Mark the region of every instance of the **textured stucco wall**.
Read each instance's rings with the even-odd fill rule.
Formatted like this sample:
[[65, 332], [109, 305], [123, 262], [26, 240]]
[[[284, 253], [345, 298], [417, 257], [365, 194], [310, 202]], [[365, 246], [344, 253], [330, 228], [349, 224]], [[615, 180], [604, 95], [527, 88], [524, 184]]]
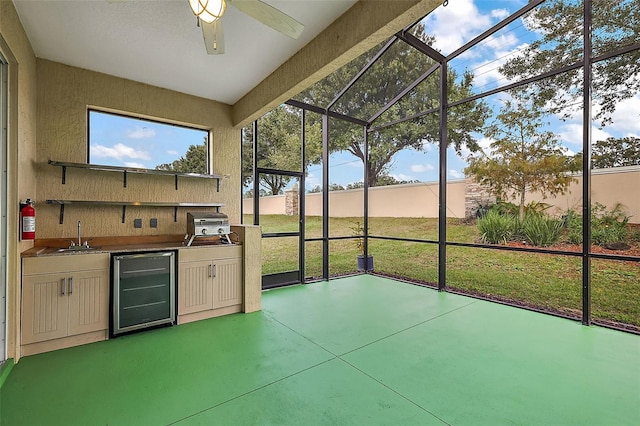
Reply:
[[[369, 217], [438, 217], [438, 183], [420, 183], [369, 188]], [[618, 204], [622, 204], [624, 213], [630, 217], [629, 222], [633, 224], [640, 224], [640, 166], [629, 166], [616, 168], [593, 170], [591, 178], [591, 200], [593, 204], [599, 203], [611, 210]], [[582, 203], [582, 176], [577, 174], [565, 193], [552, 197], [545, 198], [538, 192], [529, 192], [526, 197], [526, 203], [534, 202], [543, 202], [551, 205], [550, 214], [558, 216], [563, 214], [568, 210], [581, 211]], [[333, 191], [329, 193], [330, 217], [358, 217], [363, 215], [363, 189], [355, 190]], [[478, 208], [477, 199], [465, 206], [468, 185], [477, 186], [472, 180], [456, 180], [447, 184], [447, 217], [466, 218], [469, 208]], [[267, 215], [272, 214], [285, 215], [285, 195], [261, 197], [260, 201], [260, 213]], [[322, 216], [322, 193], [306, 194], [306, 216]], [[244, 198], [243, 213], [253, 214], [253, 198]], [[487, 202], [488, 196], [482, 201]]]
[[[231, 127], [231, 107], [220, 103], [103, 74], [44, 60], [37, 59], [38, 88], [37, 147], [37, 165], [38, 187], [37, 194], [38, 238], [68, 238], [77, 234], [77, 220], [82, 220], [83, 238], [98, 236], [136, 236], [178, 234], [186, 232], [186, 211], [208, 210], [212, 209], [179, 208], [177, 222], [173, 221], [174, 208], [160, 207], [127, 207], [125, 223], [122, 223], [122, 207], [65, 206], [63, 225], [59, 223], [59, 206], [44, 204], [47, 199], [160, 202], [220, 202], [226, 205], [220, 210], [227, 214], [232, 222], [239, 223], [240, 151], [240, 130]], [[67, 168], [66, 184], [61, 185], [61, 169], [47, 164], [48, 159], [67, 162], [86, 162], [88, 145], [87, 136], [87, 107], [151, 118], [210, 130], [212, 139], [213, 173], [230, 176], [221, 181], [220, 192], [216, 192], [215, 180], [179, 178], [179, 189], [175, 191], [174, 178], [170, 176], [131, 174], [127, 175], [127, 187], [123, 187], [123, 174]], [[137, 229], [132, 226], [135, 218], [143, 219], [143, 228]], [[158, 218], [158, 228], [149, 228], [150, 218]]]
[[36, 58], [11, 1], [1, 0], [0, 5], [0, 51], [9, 64], [8, 143], [7, 162], [8, 172], [7, 193], [2, 195], [7, 199], [7, 265], [7, 358], [19, 359], [19, 353], [15, 349], [19, 347], [20, 301], [20, 286], [21, 266], [20, 253], [33, 245], [31, 241], [20, 242], [18, 230], [19, 201], [35, 196], [36, 178], [33, 165], [36, 149]]
[[[438, 217], [438, 183], [419, 183], [374, 187], [369, 189], [369, 217]], [[334, 191], [329, 192], [329, 213], [331, 217], [359, 217], [364, 214], [362, 189]], [[464, 198], [465, 182], [461, 181], [449, 182], [447, 190], [448, 202], [448, 217], [464, 217]], [[274, 214], [285, 215], [285, 195], [261, 197], [260, 202], [260, 213], [265, 215]], [[306, 216], [322, 216], [322, 193], [306, 194], [305, 205]], [[253, 214], [253, 198], [244, 198], [243, 213], [248, 214]]]

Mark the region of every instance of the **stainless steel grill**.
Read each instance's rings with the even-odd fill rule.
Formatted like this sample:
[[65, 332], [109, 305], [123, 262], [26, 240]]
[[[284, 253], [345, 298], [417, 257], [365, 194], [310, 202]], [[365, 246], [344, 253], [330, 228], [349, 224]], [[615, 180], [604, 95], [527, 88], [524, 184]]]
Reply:
[[229, 237], [230, 232], [230, 226], [228, 216], [222, 213], [215, 212], [217, 213], [187, 213], [187, 236], [190, 238], [186, 246], [190, 246], [195, 238], [200, 237], [206, 237], [219, 236], [222, 241], [231, 244], [231, 241]]

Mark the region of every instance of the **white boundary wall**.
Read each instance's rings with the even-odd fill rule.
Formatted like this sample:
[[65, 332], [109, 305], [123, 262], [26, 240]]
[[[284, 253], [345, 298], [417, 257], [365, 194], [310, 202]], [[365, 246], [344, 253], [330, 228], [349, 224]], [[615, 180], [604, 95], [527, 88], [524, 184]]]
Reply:
[[[422, 183], [375, 187], [369, 189], [369, 217], [438, 217], [438, 182]], [[592, 188], [591, 201], [612, 208], [619, 202], [624, 205], [626, 213], [631, 216], [630, 223], [640, 223], [640, 165], [608, 169], [593, 170], [591, 178]], [[358, 217], [363, 215], [363, 189], [332, 191], [329, 194], [330, 217]], [[580, 211], [582, 204], [582, 177], [580, 173], [564, 195], [545, 199], [538, 193], [527, 194], [527, 202], [535, 201], [548, 203], [555, 206], [549, 210], [551, 214], [561, 214], [570, 209]], [[467, 187], [467, 180], [450, 180], [447, 187], [447, 217], [458, 218], [465, 218], [465, 195]], [[285, 214], [285, 195], [261, 197], [260, 214]], [[322, 193], [306, 194], [306, 216], [322, 216]], [[253, 211], [253, 199], [244, 198], [243, 203], [243, 212], [250, 215]]]

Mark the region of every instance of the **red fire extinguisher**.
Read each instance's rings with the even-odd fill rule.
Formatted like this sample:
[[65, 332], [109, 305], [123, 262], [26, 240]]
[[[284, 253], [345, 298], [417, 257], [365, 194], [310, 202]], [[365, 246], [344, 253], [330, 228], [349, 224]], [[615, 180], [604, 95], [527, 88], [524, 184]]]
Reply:
[[22, 225], [21, 240], [35, 240], [35, 216], [36, 212], [31, 199], [26, 199], [26, 205], [21, 209]]

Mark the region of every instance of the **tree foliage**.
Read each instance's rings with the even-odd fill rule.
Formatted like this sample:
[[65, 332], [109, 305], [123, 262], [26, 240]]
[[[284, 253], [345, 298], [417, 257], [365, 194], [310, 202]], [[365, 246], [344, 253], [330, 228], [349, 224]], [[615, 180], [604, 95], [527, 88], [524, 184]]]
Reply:
[[579, 164], [571, 157], [566, 155], [566, 148], [562, 147], [553, 132], [540, 130], [545, 124], [541, 119], [540, 112], [532, 107], [527, 101], [514, 99], [507, 101], [494, 121], [486, 130], [486, 136], [494, 140], [490, 145], [490, 154], [471, 155], [465, 172], [473, 177], [477, 182], [488, 186], [496, 196], [505, 199], [516, 198], [519, 203], [519, 219], [524, 219], [526, 193], [530, 191], [540, 192], [544, 197], [564, 193], [574, 178], [568, 173], [579, 168]]
[[[377, 186], [386, 186], [404, 184], [415, 183], [419, 183], [419, 180], [399, 180], [393, 176], [387, 175], [383, 175], [378, 177]], [[359, 181], [361, 182], [349, 183], [345, 189], [356, 189], [364, 187], [364, 181]]]
[[[258, 124], [258, 154], [257, 163], [258, 167], [302, 172], [301, 111], [283, 104], [259, 119]], [[306, 159], [305, 169], [309, 164], [314, 164], [320, 161], [322, 149], [321, 122], [311, 114], [307, 114], [305, 133]], [[243, 185], [248, 185], [252, 178], [253, 158], [251, 154], [253, 150], [253, 129], [246, 129], [243, 133], [243, 156], [242, 160], [243, 178]], [[281, 194], [292, 178], [288, 176], [269, 174], [261, 174], [259, 184], [271, 195]]]
[[[498, 70], [509, 79], [520, 80], [535, 76], [580, 62], [583, 56], [583, 1], [567, 0], [548, 0], [524, 16], [523, 21], [528, 29], [539, 34], [540, 38], [526, 45], [520, 54], [506, 61]], [[622, 100], [636, 96], [640, 91], [640, 50], [636, 50], [594, 63], [592, 85], [594, 101], [601, 108], [595, 108], [595, 118], [603, 125], [611, 122], [610, 116]], [[640, 10], [637, 0], [594, 0], [592, 24], [593, 56], [609, 53], [637, 43], [640, 38]], [[581, 105], [583, 73], [574, 70], [532, 84], [538, 87], [535, 98], [535, 108], [551, 107], [552, 111], [569, 117], [576, 105]]]
[[[435, 64], [434, 60], [401, 41], [397, 42], [341, 97], [332, 110], [367, 121], [421, 75]], [[424, 151], [427, 145], [439, 142], [439, 114], [435, 112], [370, 133], [369, 137], [368, 186], [379, 186], [383, 176], [388, 176], [395, 154], [406, 149]], [[473, 151], [479, 147], [471, 134], [481, 129], [488, 115], [488, 108], [483, 101], [466, 103], [450, 110], [448, 121], [448, 143], [460, 153], [464, 146]], [[373, 125], [391, 123], [398, 119], [412, 116], [439, 107], [440, 77], [437, 72], [429, 77], [383, 114]], [[306, 103], [326, 107], [330, 102], [373, 57], [385, 43], [383, 43], [333, 73], [301, 94], [299, 98]], [[362, 126], [331, 118], [329, 129], [330, 152], [347, 151], [364, 162], [364, 131]], [[458, 84], [456, 72], [450, 70], [447, 75], [449, 99], [460, 99], [471, 95], [472, 77], [470, 73], [465, 74]], [[418, 26], [414, 34], [428, 44], [433, 43], [433, 38], [425, 34], [423, 26]]]
[[202, 145], [190, 145], [185, 155], [176, 160], [171, 163], [166, 163], [155, 166], [157, 170], [162, 170], [173, 171], [181, 173], [196, 173], [205, 174], [209, 171], [207, 165], [208, 159], [207, 137]]
[[592, 168], [609, 168], [616, 167], [640, 165], [640, 138], [636, 137], [632, 137], [616, 138], [610, 137], [605, 140], [597, 141], [592, 147]]

